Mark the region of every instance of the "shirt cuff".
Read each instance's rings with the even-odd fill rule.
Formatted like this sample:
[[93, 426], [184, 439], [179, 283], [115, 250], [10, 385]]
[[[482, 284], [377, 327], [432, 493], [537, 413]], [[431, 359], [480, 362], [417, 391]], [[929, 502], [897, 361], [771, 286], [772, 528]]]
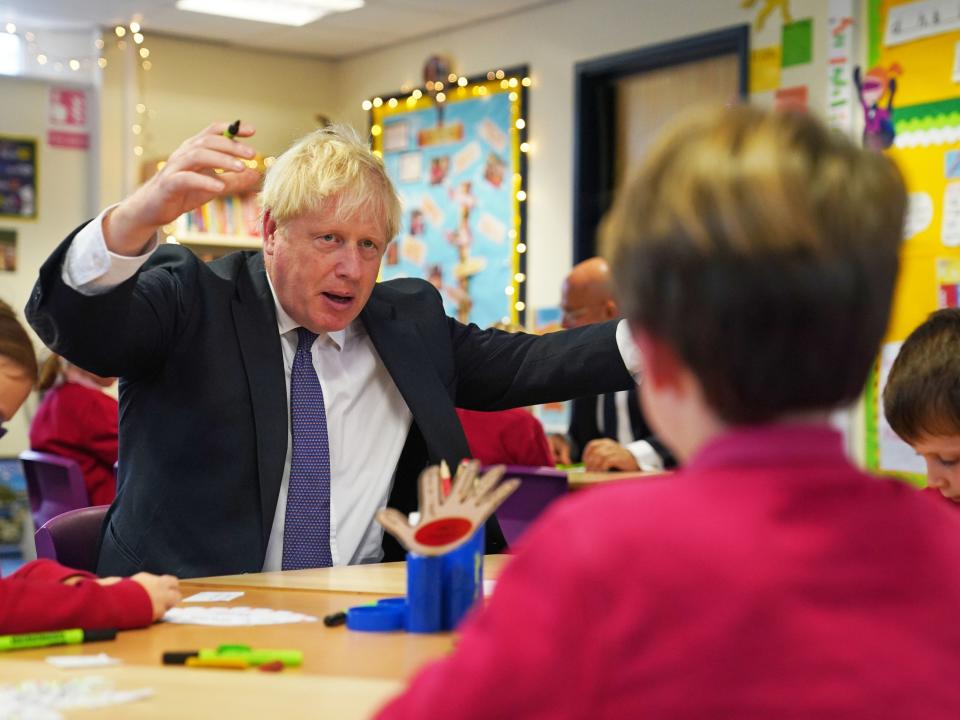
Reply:
[[619, 321], [616, 330], [616, 341], [625, 366], [629, 373], [638, 381], [641, 368], [640, 355], [635, 343], [634, 343], [626, 318]]
[[663, 460], [649, 442], [643, 440], [639, 440], [628, 444], [626, 447], [634, 457], [641, 471], [664, 471], [664, 464]]
[[77, 232], [67, 251], [61, 272], [63, 283], [82, 294], [90, 296], [104, 293], [132, 277], [149, 258], [159, 245], [156, 234], [144, 254], [134, 257], [119, 255], [108, 250], [103, 233], [103, 219], [114, 206], [110, 206], [102, 211], [97, 217]]

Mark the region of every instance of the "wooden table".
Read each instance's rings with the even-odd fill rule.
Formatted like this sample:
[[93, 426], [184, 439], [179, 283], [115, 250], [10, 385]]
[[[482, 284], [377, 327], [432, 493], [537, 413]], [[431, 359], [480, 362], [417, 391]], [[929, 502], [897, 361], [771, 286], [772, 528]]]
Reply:
[[[449, 652], [454, 642], [453, 634], [366, 633], [349, 631], [343, 626], [329, 628], [319, 622], [253, 627], [215, 627], [159, 623], [145, 629], [121, 632], [116, 641], [44, 648], [0, 654], [0, 682], [96, 675], [112, 680], [117, 689], [153, 688], [157, 696], [138, 702], [95, 711], [70, 711], [69, 718], [155, 718], [198, 717], [263, 718], [282, 710], [284, 719], [306, 717], [360, 718], [369, 716], [387, 698], [396, 693], [420, 666]], [[262, 607], [299, 612], [320, 618], [356, 605], [368, 604], [379, 597], [401, 595], [405, 592], [405, 563], [384, 564], [191, 579], [181, 583], [184, 597], [205, 590], [242, 590], [244, 595], [223, 605]], [[243, 644], [259, 648], [296, 648], [304, 651], [304, 665], [277, 675], [248, 671], [162, 667], [163, 651], [214, 648], [222, 644]], [[82, 671], [57, 670], [43, 661], [50, 655], [94, 655], [102, 652], [125, 662], [122, 666]], [[510, 556], [488, 556], [485, 562], [485, 578], [495, 578]]]
[[368, 718], [388, 699], [404, 686], [400, 681], [298, 675], [291, 673], [274, 674], [220, 670], [189, 670], [178, 668], [123, 666], [80, 671], [61, 671], [36, 662], [3, 659], [0, 663], [0, 683], [93, 675], [104, 678], [117, 690], [153, 689], [155, 695], [138, 701], [99, 709], [62, 711], [70, 720], [170, 720], [174, 718], [248, 718], [260, 720], [275, 717], [291, 720], [326, 718], [349, 720]]
[[637, 479], [648, 479], [664, 475], [664, 471], [632, 471], [622, 472], [618, 471], [598, 472], [572, 470], [567, 473], [568, 485], [571, 490], [578, 490], [585, 489], [613, 481]]
[[[190, 579], [189, 583], [216, 586], [226, 586], [239, 589], [254, 588], [266, 588], [296, 590], [320, 590], [330, 592], [367, 593], [386, 596], [393, 595], [404, 595], [406, 591], [406, 562], [393, 562], [370, 565], [341, 566], [329, 568], [218, 576]], [[486, 555], [484, 561], [484, 579], [496, 579], [509, 558], [509, 555]]]

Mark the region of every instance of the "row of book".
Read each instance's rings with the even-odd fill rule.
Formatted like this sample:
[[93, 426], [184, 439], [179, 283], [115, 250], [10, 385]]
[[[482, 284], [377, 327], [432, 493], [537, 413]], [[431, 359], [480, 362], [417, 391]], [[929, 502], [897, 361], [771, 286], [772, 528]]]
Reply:
[[258, 237], [260, 233], [259, 215], [260, 211], [255, 193], [241, 196], [227, 196], [215, 199], [198, 208], [180, 216], [176, 225], [176, 232], [190, 234], [205, 233], [210, 234]]

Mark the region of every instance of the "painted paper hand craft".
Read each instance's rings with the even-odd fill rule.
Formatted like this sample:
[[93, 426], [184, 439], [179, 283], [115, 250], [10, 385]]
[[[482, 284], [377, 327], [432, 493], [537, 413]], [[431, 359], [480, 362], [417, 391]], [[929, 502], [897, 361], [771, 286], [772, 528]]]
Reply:
[[498, 484], [505, 471], [504, 466], [497, 466], [479, 476], [480, 464], [477, 460], [460, 464], [449, 494], [444, 492], [444, 474], [449, 479], [449, 471], [445, 466], [430, 466], [422, 472], [419, 478], [419, 522], [412, 526], [403, 514], [392, 508], [380, 509], [376, 519], [409, 551], [423, 555], [434, 556], [446, 553], [465, 543], [496, 509], [521, 484], [519, 479], [510, 479]]

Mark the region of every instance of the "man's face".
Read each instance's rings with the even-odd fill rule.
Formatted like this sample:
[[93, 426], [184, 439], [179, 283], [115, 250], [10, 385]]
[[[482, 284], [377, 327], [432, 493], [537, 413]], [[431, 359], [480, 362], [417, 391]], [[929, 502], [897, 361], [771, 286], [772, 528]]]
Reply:
[[956, 502], [960, 502], [960, 435], [924, 435], [912, 444], [915, 451], [924, 458], [927, 466], [927, 479], [928, 485], [937, 489], [947, 498]]
[[565, 330], [605, 321], [612, 318], [608, 311], [608, 302], [598, 296], [590, 287], [567, 280], [563, 283], [561, 297], [562, 325]]
[[316, 333], [341, 330], [351, 323], [363, 309], [373, 289], [387, 242], [383, 220], [360, 214], [341, 219], [336, 219], [337, 198], [330, 198], [318, 208], [286, 221], [280, 226], [272, 226], [272, 221], [264, 230], [264, 250], [268, 271], [281, 306], [297, 322]]

